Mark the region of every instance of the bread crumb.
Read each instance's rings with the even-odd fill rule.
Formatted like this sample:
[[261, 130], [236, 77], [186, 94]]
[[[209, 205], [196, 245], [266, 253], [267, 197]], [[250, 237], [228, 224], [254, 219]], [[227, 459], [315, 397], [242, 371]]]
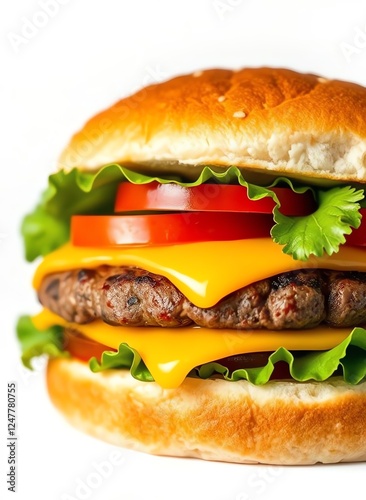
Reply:
[[247, 115], [242, 111], [237, 111], [233, 113], [233, 117], [236, 118], [243, 118]]
[[223, 95], [222, 95], [218, 97], [218, 102], [220, 102], [220, 103], [225, 101], [226, 97]]
[[193, 73], [193, 77], [200, 77], [203, 73], [203, 71], [199, 70], [201, 71], [196, 71]]

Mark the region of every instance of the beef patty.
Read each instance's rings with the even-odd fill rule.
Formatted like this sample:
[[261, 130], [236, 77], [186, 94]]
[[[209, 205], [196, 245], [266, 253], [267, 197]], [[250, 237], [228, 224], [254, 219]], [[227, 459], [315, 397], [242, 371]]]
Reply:
[[39, 292], [39, 300], [43, 305], [70, 322], [87, 323], [98, 318], [112, 325], [179, 327], [194, 323], [202, 327], [215, 328], [248, 329], [294, 329], [311, 328], [324, 322], [337, 327], [356, 326], [366, 323], [366, 273], [350, 272], [338, 272], [319, 270], [304, 270], [288, 272], [263, 280], [242, 288], [227, 296], [214, 306], [209, 308], [201, 308], [194, 305], [166, 278], [137, 268], [101, 266], [93, 270], [81, 269], [48, 275], [42, 282]]

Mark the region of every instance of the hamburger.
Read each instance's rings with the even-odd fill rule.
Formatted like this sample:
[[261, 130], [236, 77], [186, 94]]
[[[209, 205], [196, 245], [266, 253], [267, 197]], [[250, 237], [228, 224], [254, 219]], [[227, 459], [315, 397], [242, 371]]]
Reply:
[[366, 461], [366, 257], [366, 224], [363, 218], [366, 175], [366, 88], [359, 85], [276, 68], [250, 68], [237, 71], [214, 69], [185, 75], [142, 89], [92, 118], [69, 142], [35, 210], [25, 216], [22, 226], [27, 260], [39, 259], [33, 283], [43, 309], [36, 315], [20, 317], [17, 330], [24, 364], [31, 368], [33, 357], [48, 354], [47, 385], [51, 400], [71, 424], [96, 437], [118, 445], [153, 454], [190, 457], [238, 463], [303, 464]]

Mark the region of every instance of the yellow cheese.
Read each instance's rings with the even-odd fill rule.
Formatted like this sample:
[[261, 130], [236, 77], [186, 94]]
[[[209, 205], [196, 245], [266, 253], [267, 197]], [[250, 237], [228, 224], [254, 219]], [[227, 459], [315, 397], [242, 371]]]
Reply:
[[192, 302], [200, 307], [211, 307], [228, 294], [251, 283], [280, 273], [303, 268], [324, 268], [338, 270], [356, 270], [366, 272], [365, 249], [342, 246], [338, 253], [320, 258], [312, 257], [305, 262], [296, 260], [282, 252], [282, 248], [269, 238], [244, 240], [194, 243], [181, 245], [108, 248], [93, 248], [77, 247], [67, 244], [45, 257], [36, 272], [34, 279], [34, 288], [39, 288], [41, 281], [46, 274], [80, 268], [94, 268], [103, 264], [117, 266], [121, 265], [139, 267], [153, 273], [160, 274], [166, 277]]
[[282, 346], [290, 350], [327, 350], [337, 345], [347, 337], [352, 329], [334, 329], [323, 326], [308, 330], [265, 331], [251, 330], [247, 331], [229, 330], [213, 330], [197, 327], [173, 328], [147, 327], [117, 327], [108, 325], [99, 319], [83, 326], [68, 322], [46, 309], [32, 319], [36, 328], [42, 330], [56, 324], [77, 330], [90, 339], [116, 349], [122, 343], [126, 343], [138, 352], [158, 384], [165, 388], [174, 388], [179, 386], [190, 371], [195, 367], [205, 363], [236, 354], [255, 352], [273, 351]]

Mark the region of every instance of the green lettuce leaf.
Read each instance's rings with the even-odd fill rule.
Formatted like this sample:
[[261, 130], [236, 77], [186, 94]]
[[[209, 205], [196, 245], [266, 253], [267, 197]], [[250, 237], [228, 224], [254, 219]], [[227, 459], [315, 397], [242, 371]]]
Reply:
[[[290, 352], [282, 346], [270, 355], [268, 361], [264, 366], [256, 368], [238, 369], [232, 372], [221, 363], [215, 362], [207, 363], [195, 369], [188, 375], [205, 379], [218, 374], [228, 381], [246, 380], [256, 385], [263, 385], [269, 381], [277, 363], [281, 361], [288, 363], [291, 376], [294, 380], [301, 382], [312, 380], [319, 381], [325, 381], [334, 375], [337, 370], [341, 369], [341, 375], [348, 384], [357, 384], [366, 378], [366, 330], [362, 328], [355, 328], [345, 340], [335, 347], [327, 351], [312, 351], [298, 357], [296, 351]], [[46, 330], [40, 331], [35, 328], [30, 317], [21, 317], [18, 323], [17, 330], [23, 353], [22, 358], [24, 365], [31, 368], [31, 358], [45, 354], [51, 357], [69, 356], [67, 352], [62, 349], [62, 328], [55, 326]], [[95, 357], [91, 359], [89, 363], [92, 372], [98, 372], [113, 369], [129, 369], [133, 377], [141, 381], [148, 382], [155, 380], [151, 374], [137, 351], [125, 343], [121, 343], [117, 352], [113, 351], [104, 351], [99, 362]]]
[[16, 328], [17, 332], [17, 336], [20, 343], [22, 354], [21, 358], [24, 365], [29, 369], [33, 369], [31, 361], [34, 358], [45, 354], [52, 358], [55, 357], [67, 357], [68, 353], [63, 348], [63, 328], [56, 325], [45, 330], [39, 331], [34, 325], [29, 316], [21, 316], [18, 320]]
[[311, 215], [300, 217], [290, 217], [282, 215], [279, 209], [275, 207], [274, 219], [276, 223], [271, 232], [274, 241], [284, 246], [283, 251], [298, 260], [307, 260], [311, 254], [321, 257], [325, 251], [329, 255], [338, 251], [340, 244], [346, 243], [345, 235], [351, 234], [352, 228], [358, 228], [361, 223], [360, 205], [358, 202], [364, 198], [363, 190], [357, 190], [349, 186], [331, 188], [327, 191], [318, 190], [318, 209]]
[[132, 376], [140, 381], [149, 382], [154, 380], [151, 374], [142, 360], [141, 357], [136, 350], [132, 348], [125, 343], [121, 343], [117, 352], [113, 351], [104, 351], [102, 354], [100, 363], [94, 356], [89, 363], [90, 369], [94, 372], [98, 372], [115, 368], [119, 369], [122, 368], [130, 369]]
[[366, 378], [366, 331], [362, 328], [355, 328], [347, 338], [337, 346], [327, 351], [312, 351], [305, 355], [299, 356], [282, 347], [278, 349], [270, 355], [266, 365], [258, 368], [239, 369], [230, 373], [228, 369], [220, 363], [214, 362], [208, 363], [197, 369], [199, 378], [207, 378], [217, 373], [222, 375], [225, 380], [235, 381], [243, 379], [247, 380], [256, 385], [262, 385], [268, 382], [274, 370], [275, 364], [280, 361], [286, 362], [289, 366], [289, 370], [292, 378], [297, 381], [302, 382], [311, 380], [320, 381], [324, 381], [328, 379], [341, 367], [344, 380], [350, 384], [357, 384]]
[[70, 219], [73, 214], [107, 214], [113, 212], [114, 200], [118, 182], [124, 178], [118, 166], [112, 165], [99, 170], [96, 174], [84, 173], [74, 169], [68, 172], [61, 171], [49, 176], [49, 185], [42, 195], [40, 203], [36, 206], [35, 210], [24, 217], [21, 228], [25, 246], [25, 256], [28, 261], [32, 261], [38, 257], [46, 255], [68, 241], [70, 234]]

